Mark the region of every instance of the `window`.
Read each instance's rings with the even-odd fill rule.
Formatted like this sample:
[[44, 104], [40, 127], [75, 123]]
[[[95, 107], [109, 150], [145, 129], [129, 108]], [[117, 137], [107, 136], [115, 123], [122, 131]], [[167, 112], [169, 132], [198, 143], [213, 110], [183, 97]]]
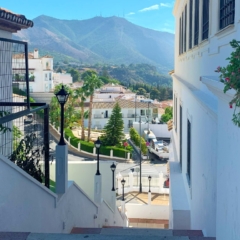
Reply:
[[195, 0], [195, 14], [194, 29], [194, 46], [197, 45], [198, 45], [199, 31], [199, 0]]
[[179, 153], [180, 157], [179, 157], [181, 169], [182, 169], [182, 107], [180, 104], [180, 125], [179, 123], [180, 130], [179, 143], [180, 147], [179, 145], [180, 152]]
[[47, 72], [45, 75], [45, 80], [49, 80], [47, 79], [48, 75]]
[[182, 11], [182, 33], [181, 34], [182, 38], [181, 42], [182, 40], [181, 44], [182, 50], [182, 54], [184, 51], [184, 14]]
[[183, 54], [182, 53], [182, 46], [181, 35], [182, 33], [181, 30], [182, 32], [181, 28], [182, 30], [181, 23], [181, 18], [180, 16], [179, 23], [179, 55]]
[[193, 4], [193, 0], [190, 0], [189, 11], [189, 49], [193, 48], [192, 47], [192, 18]]
[[187, 30], [187, 5], [185, 6], [185, 10], [184, 23], [185, 21], [184, 30], [184, 52], [186, 52], [186, 46], [187, 34], [186, 36]]
[[220, 29], [222, 29], [229, 25], [234, 23], [235, 7], [235, 0], [220, 0]]
[[189, 182], [189, 186], [191, 182], [191, 124], [189, 120], [187, 122], [187, 174]]
[[51, 80], [52, 76], [51, 72], [50, 74], [49, 72], [49, 80]]
[[209, 29], [209, 0], [203, 0], [203, 7], [202, 11], [203, 9], [202, 16], [203, 16], [202, 21], [202, 40], [207, 39], [208, 39]]
[[145, 110], [141, 109], [140, 114], [142, 115], [140, 116], [145, 116]]

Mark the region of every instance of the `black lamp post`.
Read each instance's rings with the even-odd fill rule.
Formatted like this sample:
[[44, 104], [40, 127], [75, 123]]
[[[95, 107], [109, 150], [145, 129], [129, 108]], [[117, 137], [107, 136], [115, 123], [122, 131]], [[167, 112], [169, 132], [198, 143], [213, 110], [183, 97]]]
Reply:
[[63, 84], [62, 87], [60, 91], [55, 94], [61, 106], [61, 124], [60, 129], [61, 133], [60, 140], [58, 145], [66, 145], [64, 139], [63, 135], [64, 123], [64, 104], [66, 103], [69, 96], [69, 93], [65, 90]]
[[149, 183], [149, 192], [151, 192], [150, 188], [151, 176], [148, 177]]
[[101, 144], [101, 142], [99, 138], [98, 136], [98, 138], [94, 143], [97, 150], [97, 171], [95, 175], [101, 175], [99, 169], [99, 152]]
[[110, 167], [112, 171], [112, 191], [115, 191], [114, 182], [114, 172], [116, 168], [116, 165], [113, 163]]
[[126, 200], [124, 198], [124, 186], [126, 181], [123, 179], [121, 180], [122, 188], [122, 201]]

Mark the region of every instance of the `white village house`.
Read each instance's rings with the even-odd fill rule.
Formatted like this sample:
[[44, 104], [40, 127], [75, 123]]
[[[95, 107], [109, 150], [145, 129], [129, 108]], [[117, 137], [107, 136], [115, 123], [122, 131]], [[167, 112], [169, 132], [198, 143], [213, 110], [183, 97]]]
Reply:
[[[42, 57], [39, 56], [39, 53], [38, 49], [34, 49], [34, 51], [28, 53], [28, 58], [29, 80], [29, 91], [32, 92], [49, 92], [54, 88], [53, 81], [53, 57], [46, 55]], [[23, 54], [16, 54], [14, 55], [13, 56], [13, 68], [15, 71], [13, 78], [14, 83], [21, 89], [25, 91], [25, 88], [23, 83], [24, 79], [24, 73], [22, 68], [21, 67], [20, 63], [25, 60]]]
[[234, 109], [229, 108], [229, 104], [234, 94], [234, 90], [223, 93], [224, 84], [219, 81], [219, 74], [215, 72], [218, 66], [226, 66], [228, 62], [226, 59], [232, 51], [229, 42], [234, 39], [240, 40], [240, 1], [234, 0], [225, 1], [215, 0], [210, 1], [200, 0], [176, 0], [174, 10], [174, 15], [176, 19], [175, 50], [175, 68], [172, 74], [174, 99], [174, 123], [172, 131], [172, 157], [170, 163], [170, 228], [177, 229], [202, 229], [205, 235], [215, 237], [219, 240], [240, 239], [240, 210], [239, 206], [240, 200], [239, 184], [240, 180], [240, 163], [239, 159], [240, 153], [239, 143], [240, 139], [240, 129], [232, 123], [232, 116]]

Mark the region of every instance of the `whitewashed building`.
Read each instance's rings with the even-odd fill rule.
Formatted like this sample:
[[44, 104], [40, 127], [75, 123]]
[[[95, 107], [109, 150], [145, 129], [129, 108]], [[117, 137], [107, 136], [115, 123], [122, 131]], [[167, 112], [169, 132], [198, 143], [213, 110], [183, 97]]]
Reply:
[[58, 85], [59, 84], [65, 84], [69, 85], [73, 83], [71, 74], [69, 73], [58, 73], [54, 72], [53, 75], [53, 82], [54, 86]]
[[[29, 81], [29, 91], [32, 92], [49, 92], [54, 88], [53, 83], [53, 57], [46, 55], [42, 57], [39, 56], [39, 52], [37, 48], [33, 50], [35, 51], [28, 53], [28, 59]], [[15, 84], [18, 84], [20, 89], [25, 90], [22, 81], [24, 78], [21, 67], [19, 67], [19, 62], [23, 61], [24, 57], [22, 54], [17, 54], [13, 56], [13, 67], [15, 71], [14, 80]]]
[[219, 80], [219, 74], [215, 72], [217, 66], [224, 66], [228, 63], [226, 59], [232, 51], [229, 42], [234, 39], [240, 40], [240, 1], [234, 0], [225, 1], [215, 0], [176, 0], [173, 14], [176, 20], [175, 49], [175, 67], [172, 75], [174, 99], [174, 125], [172, 131], [172, 155], [170, 165], [170, 228], [177, 229], [202, 229], [206, 236], [215, 236], [219, 240], [233, 240], [240, 239], [240, 210], [239, 206], [240, 200], [240, 192], [239, 188], [240, 176], [239, 172], [240, 166], [239, 156], [240, 129], [232, 123], [232, 116], [234, 109], [229, 108], [229, 102], [235, 94], [233, 90], [224, 94], [223, 89], [224, 85]]
[[[131, 98], [117, 97], [118, 98], [104, 99], [94, 99], [93, 105], [92, 116], [92, 128], [99, 129], [103, 129], [106, 124], [108, 121], [112, 113], [114, 107], [117, 102], [118, 102], [121, 109], [122, 114], [124, 123], [124, 132], [128, 132], [130, 127], [132, 127], [134, 121], [139, 121], [139, 116], [141, 116], [142, 121], [146, 121], [149, 115], [151, 119], [154, 117], [158, 117], [158, 108], [154, 104], [150, 103], [149, 104], [145, 102], [135, 101], [135, 98]], [[87, 120], [85, 120], [86, 127], [88, 125]]]

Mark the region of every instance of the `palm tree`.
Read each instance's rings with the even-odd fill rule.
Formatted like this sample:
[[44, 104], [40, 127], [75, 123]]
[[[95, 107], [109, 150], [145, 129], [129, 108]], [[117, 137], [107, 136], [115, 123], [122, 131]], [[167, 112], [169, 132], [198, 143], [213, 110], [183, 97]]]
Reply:
[[79, 104], [81, 108], [81, 140], [85, 140], [84, 124], [84, 120], [85, 116], [84, 111], [84, 103], [86, 100], [86, 94], [83, 88], [80, 88], [76, 89], [74, 94], [76, 98], [80, 100], [80, 104]]
[[93, 101], [94, 91], [99, 88], [103, 85], [102, 81], [100, 80], [96, 72], [92, 70], [86, 70], [82, 75], [82, 77], [84, 81], [83, 87], [84, 91], [86, 94], [86, 96], [90, 97], [89, 104], [89, 109], [88, 126], [88, 142], [90, 139], [91, 128], [92, 116], [92, 105]]

